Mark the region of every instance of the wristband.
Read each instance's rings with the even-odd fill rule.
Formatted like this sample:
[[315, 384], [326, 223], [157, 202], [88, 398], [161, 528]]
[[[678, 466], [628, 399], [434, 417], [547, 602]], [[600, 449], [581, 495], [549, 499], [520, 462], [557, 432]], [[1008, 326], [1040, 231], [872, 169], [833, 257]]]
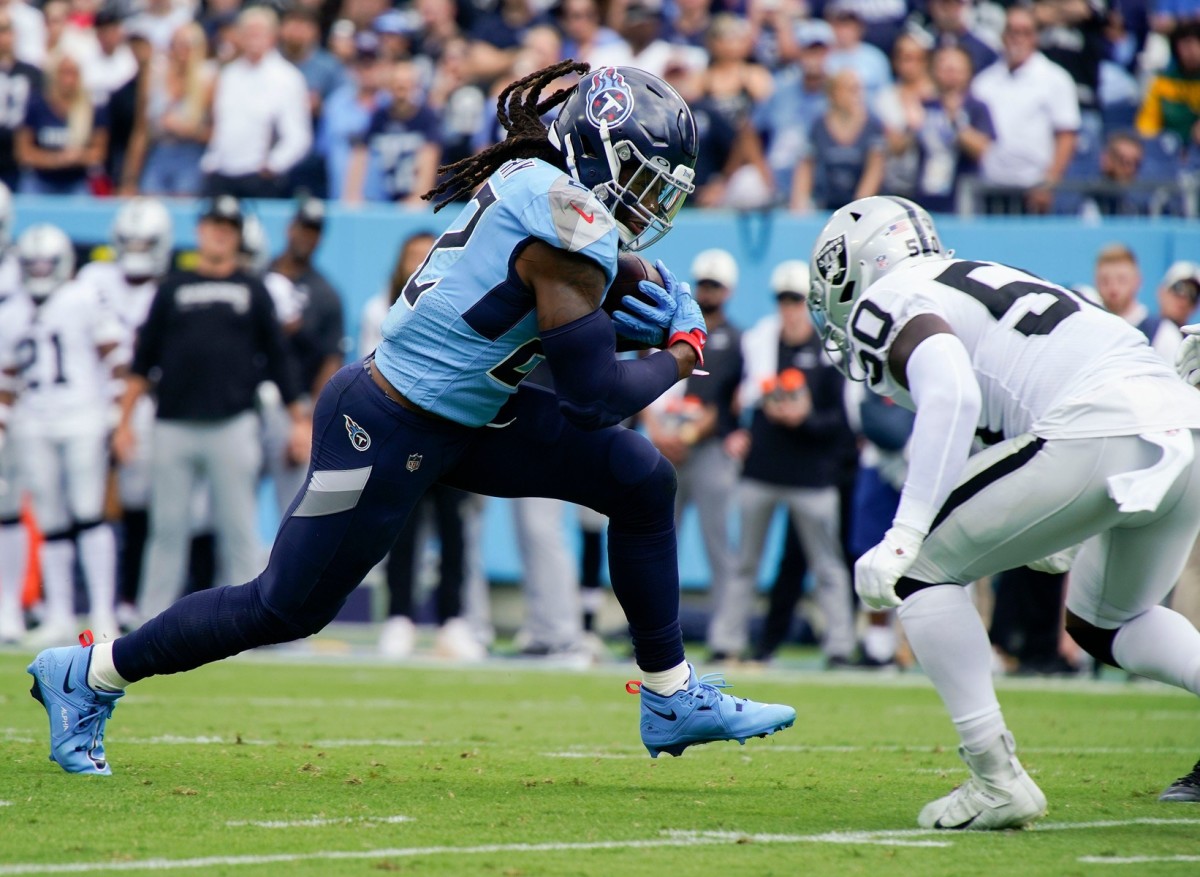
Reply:
[[676, 342], [682, 342], [687, 344], [695, 350], [697, 357], [697, 365], [704, 365], [703, 348], [706, 342], [706, 334], [699, 329], [693, 329], [689, 332], [677, 331], [669, 338], [667, 344], [668, 348]]

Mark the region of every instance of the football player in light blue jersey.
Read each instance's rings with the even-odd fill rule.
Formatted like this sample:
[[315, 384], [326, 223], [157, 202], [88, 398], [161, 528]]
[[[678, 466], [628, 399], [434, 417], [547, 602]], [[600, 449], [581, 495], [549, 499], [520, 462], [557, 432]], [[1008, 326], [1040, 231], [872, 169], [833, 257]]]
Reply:
[[[427, 198], [475, 194], [411, 279], [384, 324], [383, 339], [374, 356], [344, 368], [329, 382], [315, 406], [310, 476], [284, 517], [265, 572], [244, 585], [192, 594], [116, 642], [42, 651], [29, 666], [34, 694], [51, 716], [51, 759], [71, 773], [111, 773], [102, 748], [106, 722], [127, 684], [154, 675], [185, 671], [254, 647], [310, 636], [332, 620], [351, 591], [388, 550], [420, 496], [436, 482], [489, 496], [550, 496], [587, 506], [609, 516], [609, 566], [613, 590], [626, 614], [642, 679], [626, 688], [640, 694], [641, 737], [652, 757], [700, 743], [768, 735], [795, 722], [793, 708], [730, 697], [719, 679], [698, 678], [685, 657], [679, 619], [674, 469], [643, 436], [619, 425], [701, 364], [706, 325], [689, 289], [659, 263], [663, 286], [643, 281], [640, 290], [654, 305], [627, 296], [613, 319], [599, 307], [615, 275], [618, 250], [639, 250], [666, 234], [692, 185], [698, 138], [690, 110], [670, 85], [636, 68], [590, 68], [567, 60], [516, 81], [500, 93], [497, 117], [509, 137], [479, 154], [442, 169], [447, 178]], [[618, 330], [631, 343], [665, 348], [635, 361], [616, 358]], [[542, 358], [553, 373], [555, 392], [520, 383]], [[546, 85], [571, 72], [583, 75], [578, 85], [541, 97]], [[560, 108], [548, 130], [540, 118]]]

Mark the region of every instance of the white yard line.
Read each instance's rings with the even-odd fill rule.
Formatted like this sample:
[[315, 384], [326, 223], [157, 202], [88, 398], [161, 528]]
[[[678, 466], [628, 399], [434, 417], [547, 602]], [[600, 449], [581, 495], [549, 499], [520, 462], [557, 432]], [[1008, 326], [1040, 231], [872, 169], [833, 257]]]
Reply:
[[232, 820], [225, 823], [226, 827], [253, 827], [273, 829], [278, 829], [304, 827], [320, 827], [325, 826], [369, 823], [374, 824], [396, 824], [413, 821], [411, 817], [399, 815], [380, 817], [358, 817], [326, 818], [314, 817], [301, 820], [281, 821], [283, 820], [253, 821]]
[[1173, 856], [1137, 856], [1119, 857], [1087, 856], [1076, 859], [1081, 863], [1092, 864], [1122, 865], [1133, 864], [1168, 863], [1179, 863], [1200, 862], [1200, 855], [1175, 855]]
[[[911, 744], [902, 746], [888, 745], [871, 746], [833, 745], [801, 745], [777, 743], [765, 743], [756, 747], [757, 752], [825, 754], [896, 753], [932, 754], [938, 744], [919, 745]], [[1113, 755], [1162, 755], [1195, 754], [1196, 747], [1040, 747], [1022, 746], [1021, 751], [1028, 754]], [[595, 751], [581, 750], [552, 751], [540, 753], [543, 757], [566, 759], [638, 759], [646, 757], [639, 747], [628, 747], [626, 751], [612, 750]], [[952, 758], [952, 750], [946, 749], [945, 754], [948, 760], [957, 765], [958, 761]]]
[[[951, 833], [933, 830], [913, 829], [909, 830], [847, 831], [801, 835], [673, 830], [658, 838], [566, 843], [521, 843], [468, 846], [438, 846], [346, 851], [321, 851], [267, 855], [219, 856], [182, 859], [152, 859], [141, 861], [60, 863], [51, 864], [23, 863], [0, 865], [0, 875], [12, 875], [150, 871], [247, 866], [318, 861], [406, 858], [453, 855], [643, 849], [710, 845], [779, 844], [898, 845], [928, 847], [950, 847], [967, 839], [971, 833]], [[1197, 825], [1200, 819], [1133, 819], [1078, 823], [1051, 823], [1039, 826], [1035, 831], [1081, 830], [1142, 825]], [[1174, 857], [1170, 860], [1191, 861], [1200, 857]]]

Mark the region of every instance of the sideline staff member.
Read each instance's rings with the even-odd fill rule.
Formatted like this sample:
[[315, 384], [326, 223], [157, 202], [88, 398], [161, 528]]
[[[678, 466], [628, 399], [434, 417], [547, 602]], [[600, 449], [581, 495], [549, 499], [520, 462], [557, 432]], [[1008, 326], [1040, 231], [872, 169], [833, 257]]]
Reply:
[[173, 271], [161, 284], [136, 343], [131, 375], [121, 403], [121, 420], [112, 442], [119, 461], [130, 457], [135, 440], [129, 420], [138, 397], [153, 390], [158, 400], [152, 453], [150, 531], [139, 606], [142, 617], [153, 617], [180, 597], [185, 581], [194, 482], [201, 477], [209, 484], [222, 583], [251, 580], [260, 569], [256, 522], [256, 493], [262, 453], [255, 404], [255, 388], [262, 378], [261, 363], [266, 363], [266, 377], [277, 383], [292, 420], [291, 453], [300, 462], [308, 458], [312, 427], [300, 403], [269, 293], [261, 282], [237, 267], [244, 215], [236, 198], [221, 195], [208, 204], [197, 225], [198, 262], [194, 270]]

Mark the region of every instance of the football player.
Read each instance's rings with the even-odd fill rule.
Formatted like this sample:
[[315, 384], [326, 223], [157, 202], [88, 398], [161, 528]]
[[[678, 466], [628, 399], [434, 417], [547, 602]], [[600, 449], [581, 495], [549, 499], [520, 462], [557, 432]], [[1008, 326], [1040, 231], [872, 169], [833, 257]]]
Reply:
[[[644, 314], [623, 314], [623, 331], [644, 339], [667, 337], [667, 348], [635, 360], [617, 360], [614, 322], [599, 306], [615, 275], [619, 249], [639, 250], [667, 233], [692, 186], [697, 137], [688, 105], [663, 80], [629, 67], [597, 70], [568, 61], [532, 73], [508, 86], [499, 97], [498, 119], [509, 135], [499, 144], [444, 169], [445, 181], [427, 195], [446, 203], [462, 193], [475, 193], [405, 287], [386, 319], [375, 355], [341, 369], [316, 402], [309, 478], [281, 525], [265, 572], [244, 585], [191, 594], [116, 642], [41, 652], [30, 665], [35, 694], [51, 714], [51, 758], [71, 773], [110, 773], [102, 743], [106, 720], [128, 683], [153, 675], [185, 671], [253, 647], [305, 637], [328, 624], [367, 572], [381, 560], [423, 492], [436, 482], [491, 496], [550, 496], [586, 505], [609, 516], [609, 563], [613, 589], [627, 616], [642, 680], [627, 687], [641, 696], [641, 737], [651, 755], [681, 753], [692, 744], [770, 734], [795, 722], [793, 708], [732, 698], [713, 680], [698, 678], [685, 657], [680, 625], [673, 468], [642, 435], [618, 425], [701, 364], [706, 325], [688, 289], [659, 264], [664, 286], [644, 283], [641, 290], [659, 304]], [[522, 385], [522, 379], [544, 358], [553, 371], [555, 392]], [[569, 73], [585, 74], [578, 85], [543, 97], [546, 85]], [[540, 117], [557, 107], [549, 130]]]
[[[971, 771], [967, 782], [922, 809], [917, 822], [927, 829], [999, 829], [1025, 826], [1044, 813], [1047, 799], [1022, 767], [993, 689], [989, 638], [963, 586], [979, 578], [1024, 565], [1070, 572], [1066, 602], [1066, 630], [1096, 660], [1200, 694], [1200, 633], [1182, 616], [1160, 605], [1174, 585], [1200, 529], [1200, 395], [1180, 381], [1135, 328], [1072, 292], [1024, 271], [992, 262], [952, 258], [925, 210], [904, 198], [870, 197], [836, 210], [813, 247], [810, 307], [823, 337], [847, 374], [915, 412], [908, 471], [892, 526], [855, 566], [855, 589], [870, 609], [896, 607], [915, 655], [941, 695], [961, 739], [960, 753]], [[1200, 801], [1199, 766], [1162, 793], [1165, 801]], [[976, 436], [992, 446], [971, 457]]]
[[11, 231], [13, 216], [12, 197], [7, 187], [0, 182], [0, 643], [16, 643], [25, 633], [21, 599], [28, 556], [28, 537], [21, 523], [21, 492], [15, 458], [7, 438], [13, 403], [19, 383], [18, 376], [17, 344], [27, 331], [33, 312], [33, 304], [21, 288], [18, 263], [11, 249]]
[[31, 494], [33, 510], [44, 537], [39, 556], [44, 592], [45, 614], [42, 626], [32, 635], [35, 643], [46, 645], [73, 640], [75, 632], [74, 581], [76, 546], [86, 581], [92, 624], [98, 635], [116, 635], [117, 627], [114, 615], [116, 548], [112, 527], [102, 518], [107, 471], [107, 418], [124, 331], [111, 311], [103, 306], [96, 288], [74, 281], [74, 245], [59, 228], [40, 223], [23, 232], [16, 245], [22, 284], [36, 306], [28, 332], [18, 341], [19, 391], [11, 418], [12, 437], [23, 484]]
[[[150, 198], [134, 198], [122, 206], [115, 215], [111, 230], [111, 240], [115, 253], [115, 261], [91, 261], [79, 270], [76, 281], [95, 288], [105, 306], [120, 322], [125, 334], [118, 355], [122, 364], [131, 361], [134, 337], [146, 319], [159, 282], [172, 265], [173, 229], [170, 214], [160, 200]], [[154, 403], [150, 396], [140, 399], [133, 416], [133, 422], [138, 441], [135, 453], [117, 469], [117, 485], [121, 508], [122, 540], [116, 616], [122, 630], [136, 628], [138, 587], [148, 530], [150, 486], [150, 442], [154, 418]]]

